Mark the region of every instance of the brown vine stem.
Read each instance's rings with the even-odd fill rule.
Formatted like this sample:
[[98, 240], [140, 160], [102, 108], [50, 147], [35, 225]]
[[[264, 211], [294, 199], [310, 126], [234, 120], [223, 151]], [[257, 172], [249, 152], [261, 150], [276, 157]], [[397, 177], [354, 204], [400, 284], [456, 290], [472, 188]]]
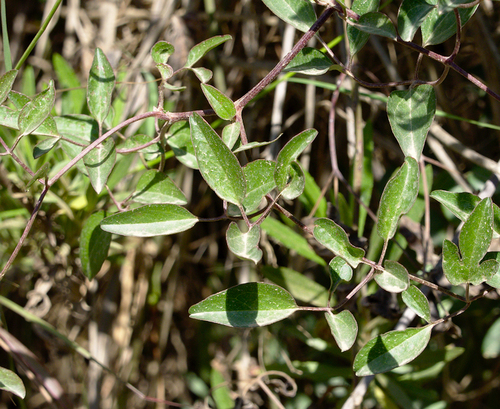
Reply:
[[417, 282], [420, 284], [424, 285], [434, 290], [439, 291], [449, 296], [457, 299], [463, 302], [467, 302], [466, 298], [456, 294], [449, 290], [444, 287], [438, 285], [416, 276], [409, 274], [410, 281], [411, 280]]

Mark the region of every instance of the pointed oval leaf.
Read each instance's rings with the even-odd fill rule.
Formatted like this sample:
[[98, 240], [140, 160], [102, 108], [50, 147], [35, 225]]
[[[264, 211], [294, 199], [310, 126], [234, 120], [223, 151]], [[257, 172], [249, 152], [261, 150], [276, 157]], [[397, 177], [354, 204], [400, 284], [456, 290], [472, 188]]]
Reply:
[[173, 204], [182, 205], [187, 204], [187, 200], [185, 196], [182, 192], [167, 175], [156, 170], [147, 170], [140, 178], [137, 184], [135, 194], [131, 197], [134, 201], [145, 204]]
[[403, 331], [392, 331], [376, 337], [368, 342], [358, 353], [355, 358], [353, 367], [357, 376], [366, 376], [386, 372], [410, 362], [423, 352], [429, 342], [433, 325], [429, 325], [419, 328], [410, 328]]
[[349, 350], [355, 342], [357, 336], [358, 328], [357, 322], [351, 312], [347, 310], [344, 310], [336, 315], [331, 312], [325, 313], [325, 317], [331, 330], [333, 336], [337, 344], [342, 352]]
[[495, 288], [500, 289], [500, 252], [490, 252], [486, 255], [485, 259], [492, 259], [497, 261], [499, 266], [499, 270], [498, 268], [496, 272], [487, 282], [487, 284]]
[[192, 142], [189, 125], [187, 121], [180, 121], [173, 124], [169, 129], [167, 137], [167, 143], [172, 149], [177, 159], [186, 166], [193, 169], [199, 169]]
[[343, 229], [330, 219], [323, 218], [316, 220], [313, 233], [315, 238], [324, 246], [330, 250], [336, 255], [339, 256], [349, 263], [354, 268], [356, 268], [365, 254], [364, 250], [350, 244], [346, 233]]
[[352, 23], [356, 28], [366, 33], [386, 37], [396, 41], [397, 38], [397, 33], [393, 23], [388, 16], [382, 13], [376, 12], [369, 12], [361, 16], [357, 22]]
[[401, 38], [405, 41], [412, 41], [415, 34], [422, 24], [429, 13], [436, 7], [427, 0], [403, 0], [399, 9], [398, 16], [398, 31]]
[[388, 182], [383, 192], [378, 211], [378, 216], [377, 231], [380, 237], [386, 241], [392, 238], [396, 232], [400, 217], [408, 212], [417, 198], [419, 186], [419, 171], [417, 161], [411, 157], [406, 157], [405, 162], [393, 177]]
[[269, 145], [275, 142], [278, 138], [275, 139], [271, 141], [261, 142], [251, 142], [244, 145], [242, 145], [232, 151], [236, 154], [240, 152], [252, 149], [259, 148]]
[[407, 90], [399, 91], [393, 91], [388, 98], [387, 109], [390, 124], [393, 132], [405, 156], [410, 156], [419, 161], [425, 142], [430, 127], [434, 118], [436, 110], [436, 98], [433, 86], [425, 84]]
[[157, 64], [167, 64], [169, 58], [175, 51], [174, 46], [168, 42], [164, 41], [159, 41], [153, 46], [151, 50], [151, 54], [153, 61]]
[[97, 120], [99, 124], [102, 124], [107, 117], [111, 104], [112, 93], [115, 85], [115, 76], [112, 68], [107, 58], [104, 53], [100, 48], [96, 48], [92, 64], [89, 75], [87, 89], [87, 100], [89, 109], [93, 117]]
[[258, 246], [260, 239], [260, 226], [254, 226], [245, 233], [241, 231], [236, 223], [232, 222], [229, 227], [226, 233], [226, 238], [229, 249], [236, 255], [244, 259], [250, 260], [257, 264], [262, 257], [262, 251]]
[[275, 162], [266, 160], [255, 160], [255, 161], [248, 163], [243, 169], [247, 187], [245, 199], [243, 201], [243, 209], [248, 213], [255, 211], [259, 206], [264, 196], [273, 190], [276, 186], [274, 178], [274, 173], [276, 165]]
[[406, 268], [397, 262], [388, 260], [384, 262], [384, 270], [380, 273], [375, 275], [375, 280], [380, 287], [389, 292], [395, 293], [399, 293], [404, 291], [408, 289], [409, 283], [409, 277]]
[[206, 68], [202, 67], [197, 67], [195, 68], [190, 68], [190, 69], [196, 76], [201, 83], [206, 83], [211, 79], [213, 75], [212, 71]]
[[47, 89], [41, 92], [23, 107], [18, 118], [18, 127], [21, 132], [21, 135], [26, 135], [30, 134], [38, 128], [49, 115], [55, 101], [55, 89], [53, 80], [51, 80]]
[[497, 358], [500, 354], [500, 318], [498, 318], [491, 326], [486, 333], [485, 337], [483, 339], [481, 347], [482, 356], [486, 359], [492, 359]]
[[[346, 32], [349, 44], [350, 52], [351, 57], [361, 50], [369, 39], [370, 34], [359, 30], [351, 25], [347, 25]], [[378, 10], [379, 6], [380, 0], [353, 0], [351, 9], [360, 16], [369, 12], [374, 12]]]
[[17, 374], [12, 371], [2, 367], [0, 367], [0, 389], [14, 394], [22, 399], [24, 399], [26, 395], [26, 390], [23, 383], [21, 379]]
[[[138, 134], [127, 138], [125, 142], [118, 147], [121, 149], [134, 149], [147, 144], [151, 142], [153, 138], [147, 135], [142, 134]], [[144, 148], [140, 149], [139, 153], [140, 152], [144, 154], [144, 157], [147, 161], [156, 159], [159, 156], [164, 153], [164, 151], [160, 143], [156, 142]], [[188, 127], [186, 132], [189, 132]]]
[[314, 48], [306, 47], [300, 51], [292, 61], [288, 64], [284, 70], [286, 72], [294, 72], [309, 75], [322, 75], [326, 73], [334, 63], [330, 60], [326, 55]]
[[223, 35], [221, 36], [216, 36], [206, 40], [196, 45], [189, 51], [186, 64], [185, 65], [186, 68], [190, 68], [212, 49], [225, 42], [233, 38], [229, 35]]
[[84, 156], [83, 160], [89, 176], [92, 185], [96, 193], [100, 193], [106, 184], [108, 178], [115, 164], [116, 158], [116, 153], [114, 141], [110, 138], [108, 138], [101, 144]]
[[241, 123], [239, 122], [234, 122], [225, 126], [223, 129], [222, 134], [222, 138], [223, 142], [227, 145], [229, 149], [233, 149], [233, 148], [237, 141], [240, 135], [241, 127]]
[[463, 261], [466, 266], [476, 266], [482, 260], [486, 253], [491, 242], [493, 232], [492, 228], [493, 220], [493, 211], [491, 198], [485, 198], [478, 204], [463, 226], [459, 236], [459, 246]]
[[54, 118], [49, 115], [40, 125], [34, 132], [33, 130], [33, 134], [38, 135], [48, 136], [59, 137], [60, 135], [58, 131], [56, 123], [54, 119]]
[[48, 174], [50, 170], [50, 166], [48, 162], [46, 162], [39, 168], [29, 180], [26, 184], [26, 189], [28, 190], [38, 179], [42, 179], [46, 177]]
[[458, 218], [462, 221], [465, 222], [481, 200], [479, 197], [471, 193], [465, 192], [460, 192], [458, 193], [441, 190], [431, 192], [430, 197], [436, 200], [449, 210]]
[[315, 23], [317, 18], [312, 4], [307, 1], [299, 0], [263, 0], [267, 7], [277, 16], [284, 21], [302, 32], [307, 32], [311, 26]]
[[335, 292], [336, 289], [342, 280], [347, 282], [352, 279], [353, 271], [351, 266], [342, 258], [337, 256], [332, 259], [329, 264], [329, 270], [331, 281], [331, 292]]
[[92, 214], [84, 223], [80, 236], [80, 257], [83, 273], [90, 281], [97, 275], [107, 257], [111, 241], [112, 235], [108, 232], [101, 229], [100, 224], [105, 216], [105, 211], [99, 211], [99, 212]]
[[245, 197], [246, 185], [243, 171], [236, 157], [206, 121], [199, 114], [194, 113], [190, 118], [191, 137], [197, 160], [200, 171], [207, 184], [211, 187], [220, 198], [236, 205], [240, 205]]
[[170, 204], [153, 204], [129, 211], [115, 214], [104, 219], [101, 223], [101, 228], [106, 231], [124, 236], [147, 237], [151, 237], [161, 235], [168, 235], [178, 233], [190, 229], [198, 222], [198, 218], [185, 209], [179, 206]]
[[296, 161], [298, 157], [314, 140], [318, 133], [315, 129], [308, 129], [293, 137], [281, 150], [278, 155], [275, 176], [276, 183], [280, 192], [284, 189], [288, 183], [291, 163]]
[[229, 120], [233, 119], [236, 114], [236, 110], [233, 101], [216, 88], [210, 85], [206, 84], [201, 84], [201, 87], [204, 94], [213, 110], [215, 111], [216, 115], [225, 120]]
[[427, 323], [431, 323], [431, 315], [430, 310], [429, 303], [426, 297], [419, 288], [411, 284], [406, 291], [402, 292], [402, 299], [405, 304], [419, 316], [424, 319]]
[[294, 161], [290, 165], [288, 169], [289, 171], [289, 178], [288, 183], [284, 190], [280, 193], [282, 197], [287, 200], [292, 200], [300, 196], [303, 192], [305, 188], [305, 175], [303, 170], [298, 162]]
[[7, 72], [1, 77], [0, 78], [0, 104], [2, 104], [7, 98], [12, 88], [14, 82], [17, 76], [18, 70], [11, 70]]
[[34, 159], [37, 159], [43, 155], [47, 153], [56, 145], [60, 138], [48, 138], [50, 139], [43, 140], [36, 144], [33, 150], [33, 155]]
[[288, 317], [296, 311], [297, 307], [294, 299], [287, 291], [280, 287], [272, 284], [252, 282], [236, 286], [215, 294], [192, 306], [189, 310], [190, 317], [196, 319], [207, 321], [232, 327], [240, 327], [244, 328], [265, 326], [284, 319]]

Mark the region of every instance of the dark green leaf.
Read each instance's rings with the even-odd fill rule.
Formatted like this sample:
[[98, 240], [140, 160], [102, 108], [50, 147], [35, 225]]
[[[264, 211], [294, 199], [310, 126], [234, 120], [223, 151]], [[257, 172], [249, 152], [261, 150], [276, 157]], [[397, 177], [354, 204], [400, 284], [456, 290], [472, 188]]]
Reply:
[[110, 138], [108, 138], [101, 144], [96, 147], [84, 156], [83, 160], [89, 176], [92, 185], [96, 193], [100, 193], [106, 184], [108, 178], [114, 166], [116, 159], [116, 153], [114, 141]]
[[59, 140], [59, 138], [50, 138], [45, 140], [44, 140], [37, 143], [33, 150], [33, 155], [34, 159], [37, 159], [48, 152], [56, 145]]
[[0, 367], [0, 389], [14, 394], [22, 399], [24, 399], [26, 395], [26, 391], [23, 382], [19, 376], [15, 373], [10, 370], [6, 369], [7, 368]]
[[49, 115], [55, 100], [55, 89], [53, 80], [51, 80], [47, 89], [43, 91], [36, 96], [22, 108], [18, 118], [18, 128], [21, 132], [21, 135], [27, 135], [33, 133]]
[[[351, 57], [361, 50], [368, 40], [370, 34], [361, 31], [351, 25], [347, 25], [346, 32], [349, 44]], [[378, 10], [379, 4], [379, 0], [354, 0], [351, 7], [354, 12], [360, 15], [365, 14], [369, 12], [374, 12]]]
[[430, 310], [429, 303], [425, 295], [414, 285], [410, 285], [407, 290], [402, 293], [402, 298], [403, 302], [419, 316], [429, 323], [431, 322], [431, 315]]
[[26, 186], [27, 191], [38, 179], [43, 179], [48, 173], [50, 169], [50, 167], [49, 163], [44, 163], [34, 174], [27, 183]]
[[102, 230], [100, 226], [101, 221], [105, 218], [105, 211], [99, 211], [99, 212], [92, 214], [86, 221], [83, 226], [80, 237], [80, 258], [83, 272], [88, 279], [91, 280], [97, 275], [107, 257], [112, 235], [107, 232]]
[[187, 204], [187, 200], [185, 196], [169, 177], [163, 173], [155, 170], [148, 170], [142, 175], [137, 184], [135, 193], [132, 198], [134, 201], [145, 204], [173, 204], [182, 205]]
[[355, 342], [357, 336], [358, 328], [357, 322], [351, 312], [347, 310], [345, 310], [336, 314], [329, 312], [325, 313], [325, 317], [329, 325], [336, 342], [342, 352], [349, 350]]
[[359, 20], [353, 24], [356, 28], [366, 33], [386, 37], [396, 41], [397, 35], [396, 30], [391, 20], [384, 14], [377, 12], [370, 12], [360, 16]]
[[302, 32], [306, 32], [317, 20], [312, 4], [307, 1], [299, 0], [263, 0], [267, 7], [278, 17]]
[[409, 277], [406, 268], [397, 262], [388, 260], [384, 262], [384, 271], [375, 275], [375, 280], [380, 287], [389, 292], [395, 293], [399, 293], [404, 291], [408, 289], [409, 283]]
[[11, 70], [7, 72], [1, 77], [0, 78], [0, 104], [1, 104], [5, 101], [9, 94], [12, 88], [14, 82], [17, 76], [18, 70]]
[[167, 137], [167, 142], [172, 149], [177, 159], [186, 166], [193, 169], [198, 169], [198, 164], [191, 139], [189, 125], [187, 121], [180, 121], [173, 124], [169, 129]]
[[405, 41], [412, 41], [415, 34], [422, 24], [429, 13], [436, 7], [427, 0], [403, 0], [399, 9], [398, 16], [398, 29], [400, 37]]
[[100, 125], [102, 124], [107, 117], [111, 104], [112, 93], [115, 85], [115, 76], [112, 68], [104, 53], [100, 48], [96, 48], [93, 61], [89, 75], [87, 90], [87, 100], [90, 112]]
[[322, 75], [326, 73], [333, 64], [329, 58], [320, 51], [310, 47], [306, 47], [300, 51], [292, 61], [288, 64], [284, 70], [286, 72], [294, 72], [306, 75]]
[[221, 36], [216, 36], [206, 40], [194, 46], [189, 52], [185, 66], [186, 68], [190, 68], [212, 49], [225, 42], [233, 38], [229, 35], [225, 35]]
[[260, 226], [253, 226], [251, 229], [244, 233], [241, 231], [236, 223], [232, 222], [227, 230], [226, 237], [228, 248], [236, 255], [244, 259], [250, 260], [257, 264], [262, 257], [262, 250], [260, 250], [258, 246], [260, 239]]
[[201, 84], [202, 90], [210, 105], [215, 112], [220, 118], [225, 120], [229, 120], [233, 119], [236, 114], [236, 110], [233, 101], [216, 88], [210, 85], [206, 84]]

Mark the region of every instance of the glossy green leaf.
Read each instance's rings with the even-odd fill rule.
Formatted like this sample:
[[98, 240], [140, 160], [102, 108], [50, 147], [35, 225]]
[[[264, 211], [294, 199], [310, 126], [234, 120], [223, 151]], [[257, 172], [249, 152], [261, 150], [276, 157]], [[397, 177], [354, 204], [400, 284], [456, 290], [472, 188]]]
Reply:
[[312, 4], [307, 1], [299, 0], [263, 0], [267, 7], [277, 16], [284, 21], [302, 32], [307, 32], [312, 25], [316, 22], [316, 15]]
[[286, 72], [294, 72], [306, 75], [322, 75], [329, 71], [330, 67], [334, 64], [326, 55], [314, 48], [306, 47], [300, 51], [292, 61], [288, 64], [284, 70]]
[[59, 53], [53, 53], [52, 60], [54, 69], [60, 88], [68, 90], [62, 92], [61, 101], [61, 114], [63, 115], [75, 113], [81, 114], [86, 104], [86, 90], [81, 88], [81, 83], [77, 75], [69, 63]]
[[[448, 12], [452, 11], [460, 5], [465, 5], [473, 2], [471, 2], [462, 0], [437, 0], [437, 7], [436, 9], [440, 15], [444, 14]], [[476, 5], [471, 5], [473, 6], [468, 6], [471, 8], [475, 6]]]
[[167, 143], [172, 149], [177, 159], [186, 166], [193, 169], [198, 169], [198, 164], [192, 142], [191, 138], [189, 125], [187, 121], [180, 121], [173, 124], [169, 129], [167, 137]]
[[[147, 144], [151, 142], [153, 138], [147, 135], [141, 134], [136, 134], [126, 139], [124, 143], [119, 146], [120, 150], [127, 149], [133, 149], [138, 148]], [[149, 161], [149, 160], [153, 160], [164, 153], [164, 151], [160, 143], [157, 142], [139, 150], [140, 153], [144, 154], [144, 158]]]
[[493, 323], [486, 333], [483, 339], [481, 347], [482, 356], [486, 359], [492, 359], [500, 357], [500, 318]]
[[313, 216], [318, 218], [322, 217], [326, 217], [327, 213], [327, 202], [321, 190], [314, 179], [308, 171], [304, 170], [305, 178], [305, 186], [303, 194], [298, 198], [308, 214], [316, 207], [316, 211]]
[[221, 44], [233, 38], [229, 35], [224, 35], [222, 36], [216, 36], [206, 40], [194, 46], [189, 52], [185, 66], [186, 68], [190, 68], [211, 50]]
[[14, 82], [17, 76], [18, 70], [10, 70], [0, 77], [0, 104], [2, 104], [7, 98], [12, 88]]
[[236, 110], [233, 101], [216, 88], [210, 85], [206, 84], [201, 84], [201, 87], [204, 94], [213, 110], [215, 111], [216, 115], [225, 120], [229, 120], [233, 119], [236, 114]]
[[374, 276], [375, 280], [380, 287], [389, 292], [395, 293], [399, 293], [404, 291], [408, 289], [409, 283], [409, 277], [406, 268], [397, 262], [388, 260], [384, 262], [384, 270]]
[[[347, 25], [346, 32], [349, 44], [350, 52], [351, 57], [361, 50], [368, 40], [370, 35], [370, 34], [359, 30], [351, 25]], [[358, 14], [361, 15], [365, 14], [369, 12], [374, 12], [378, 10], [380, 0], [353, 0], [351, 9]]]
[[26, 185], [26, 189], [28, 190], [38, 179], [42, 179], [46, 177], [49, 173], [50, 167], [49, 163], [44, 163], [34, 174], [29, 180]]
[[281, 287], [271, 284], [251, 282], [233, 287], [213, 295], [194, 305], [188, 310], [191, 318], [207, 321], [232, 327], [244, 327], [244, 328], [265, 326], [284, 319], [294, 313], [297, 308], [295, 301], [291, 295]]
[[83, 160], [89, 176], [92, 185], [96, 193], [100, 193], [104, 187], [116, 161], [116, 153], [114, 141], [110, 138], [108, 138], [101, 144], [96, 147], [84, 156]]
[[395, 368], [408, 363], [420, 355], [427, 345], [430, 339], [433, 325], [429, 325], [419, 328], [409, 328], [403, 331], [392, 331], [376, 337], [368, 342], [358, 353], [355, 358], [353, 367], [357, 376], [366, 376], [389, 371]]
[[383, 192], [378, 211], [378, 216], [377, 231], [380, 237], [386, 241], [392, 238], [396, 232], [400, 217], [405, 214], [410, 210], [414, 203], [418, 194], [419, 184], [419, 170], [417, 161], [411, 157], [406, 157], [405, 162], [393, 177], [389, 180]]
[[187, 200], [185, 196], [182, 192], [167, 175], [156, 170], [147, 170], [140, 178], [137, 184], [135, 193], [131, 198], [136, 202], [147, 204], [173, 204], [182, 205], [187, 204]]
[[412, 41], [415, 34], [422, 24], [429, 13], [436, 7], [427, 0], [403, 0], [399, 9], [397, 22], [398, 24], [398, 31], [401, 38], [405, 41]]
[[313, 233], [318, 242], [330, 250], [336, 255], [339, 256], [349, 263], [354, 268], [356, 268], [365, 254], [364, 250], [354, 246], [349, 243], [348, 236], [342, 228], [330, 219], [322, 218], [317, 220], [316, 220]]
[[93, 117], [96, 119], [99, 124], [103, 123], [107, 116], [110, 108], [112, 95], [115, 84], [115, 76], [112, 68], [107, 58], [104, 53], [100, 48], [96, 48], [92, 64], [89, 75], [87, 87], [87, 100], [89, 109]]
[[223, 142], [227, 145], [229, 149], [233, 149], [233, 148], [237, 141], [240, 135], [241, 127], [241, 123], [239, 122], [234, 122], [225, 126], [223, 129], [222, 134], [222, 138]]
[[153, 204], [129, 211], [115, 214], [104, 219], [101, 223], [101, 228], [106, 231], [124, 236], [149, 237], [160, 235], [168, 235], [178, 233], [190, 229], [198, 222], [198, 218], [185, 209], [179, 206], [170, 204]]
[[261, 224], [262, 229], [270, 236], [284, 246], [289, 249], [304, 257], [321, 265], [326, 265], [326, 262], [319, 256], [316, 253], [304, 237], [296, 232], [288, 226], [273, 218], [267, 217]]
[[237, 159], [231, 151], [206, 121], [199, 114], [194, 113], [190, 118], [191, 137], [200, 172], [207, 183], [215, 192], [220, 198], [236, 205], [240, 205], [245, 197], [246, 185], [243, 171]]
[[196, 76], [201, 83], [206, 83], [211, 79], [213, 75], [212, 71], [206, 68], [202, 67], [197, 67], [195, 68], [190, 68], [190, 69]]
[[41, 92], [25, 105], [24, 106], [19, 114], [18, 121], [18, 128], [23, 136], [33, 133], [43, 122], [49, 115], [55, 101], [55, 89], [53, 80], [50, 80], [48, 88]]
[[80, 257], [82, 269], [85, 276], [90, 280], [94, 278], [100, 270], [107, 257], [111, 241], [112, 235], [108, 232], [101, 229], [100, 224], [105, 216], [105, 211], [99, 211], [99, 212], [92, 214], [84, 223], [80, 236]]
[[292, 162], [296, 161], [298, 157], [314, 140], [318, 133], [315, 129], [308, 129], [293, 137], [281, 150], [278, 155], [275, 176], [276, 183], [279, 190], [282, 191], [286, 187], [289, 182], [290, 170]]
[[295, 299], [319, 307], [324, 307], [327, 305], [329, 293], [325, 287], [301, 273], [288, 268], [282, 267], [276, 268], [269, 266], [264, 266], [262, 269], [262, 273], [264, 277], [285, 288], [290, 292]]
[[397, 40], [397, 34], [394, 25], [388, 16], [382, 13], [376, 12], [370, 12], [360, 16], [359, 21], [352, 24], [359, 30], [369, 34], [372, 34], [389, 38], [393, 40]]
[[261, 142], [254, 141], [256, 142], [250, 142], [244, 145], [241, 145], [237, 148], [233, 150], [233, 153], [237, 153], [252, 149], [264, 147], [276, 142], [276, 140], [280, 138], [279, 137], [271, 141]]
[[247, 164], [243, 169], [247, 187], [246, 191], [246, 195], [243, 201], [243, 209], [248, 213], [255, 211], [259, 206], [265, 195], [272, 191], [275, 187], [274, 173], [276, 164], [272, 161], [264, 160], [257, 160]]
[[431, 323], [431, 316], [429, 303], [425, 295], [421, 292], [419, 288], [411, 284], [406, 291], [402, 292], [402, 299], [405, 304], [419, 316], [424, 319], [427, 323]]
[[173, 75], [173, 70], [171, 66], [167, 64], [169, 57], [176, 51], [173, 45], [165, 41], [160, 41], [153, 46], [151, 50], [151, 54], [152, 58], [156, 65], [160, 73], [163, 80], [165, 81]]
[[24, 399], [26, 395], [26, 390], [23, 383], [22, 379], [18, 375], [12, 371], [2, 367], [0, 367], [0, 389], [14, 394], [22, 399]]
[[433, 86], [425, 84], [407, 90], [397, 91], [393, 91], [388, 98], [387, 109], [390, 124], [393, 132], [405, 156], [409, 156], [419, 161], [425, 142], [430, 127], [434, 118], [436, 110], [436, 98]]
[[333, 336], [337, 344], [342, 352], [349, 350], [355, 342], [357, 336], [358, 328], [357, 322], [351, 312], [347, 310], [344, 310], [336, 314], [329, 312], [325, 313], [325, 317], [331, 330]]
[[34, 159], [38, 159], [38, 158], [52, 150], [59, 140], [59, 138], [51, 138], [38, 142], [35, 146], [33, 150], [33, 155]]
[[241, 231], [236, 223], [232, 222], [229, 227], [226, 233], [226, 238], [229, 250], [241, 258], [253, 261], [256, 265], [262, 257], [263, 253], [258, 246], [260, 239], [260, 226], [253, 226], [251, 229], [244, 233]]
[[342, 258], [337, 256], [330, 261], [329, 266], [329, 270], [331, 281], [331, 286], [330, 291], [334, 292], [342, 280], [347, 282], [351, 280], [353, 275], [352, 267]]
[[288, 178], [289, 176], [288, 182], [286, 186], [281, 193], [281, 197], [287, 200], [291, 200], [295, 199], [300, 196], [303, 192], [305, 188], [305, 175], [303, 170], [298, 162], [295, 161], [290, 164], [289, 168]]

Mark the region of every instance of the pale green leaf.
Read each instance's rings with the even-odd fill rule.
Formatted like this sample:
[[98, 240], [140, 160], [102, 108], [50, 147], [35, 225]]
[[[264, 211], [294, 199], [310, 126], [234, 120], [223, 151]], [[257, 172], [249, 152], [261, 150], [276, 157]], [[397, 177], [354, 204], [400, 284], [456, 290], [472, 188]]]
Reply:
[[244, 145], [240, 145], [240, 146], [233, 150], [233, 153], [237, 153], [256, 148], [259, 148], [270, 145], [270, 144], [275, 143], [278, 138], [279, 140], [279, 137], [271, 141], [261, 142], [250, 142]]
[[179, 206], [170, 204], [153, 204], [129, 211], [115, 214], [104, 219], [101, 223], [101, 228], [106, 231], [124, 236], [149, 237], [160, 235], [168, 235], [178, 233], [190, 229], [198, 222], [198, 218], [185, 209]]
[[422, 24], [429, 13], [434, 9], [434, 5], [427, 0], [403, 0], [399, 9], [398, 16], [398, 31], [401, 38], [405, 41], [412, 41], [415, 34]]
[[321, 190], [314, 179], [308, 171], [304, 171], [305, 177], [305, 186], [303, 194], [299, 198], [300, 201], [304, 206], [307, 212], [311, 212], [316, 207], [315, 217], [326, 217], [327, 213], [327, 202]]
[[215, 112], [217, 116], [225, 120], [229, 120], [233, 119], [236, 114], [236, 110], [233, 101], [216, 88], [210, 85], [206, 84], [201, 84], [201, 88], [210, 105]]
[[185, 66], [186, 68], [190, 68], [212, 49], [225, 42], [233, 38], [229, 35], [225, 35], [221, 36], [216, 36], [206, 40], [194, 46], [189, 52]]
[[303, 192], [305, 188], [305, 176], [304, 172], [302, 168], [298, 162], [293, 161], [288, 168], [288, 179], [286, 187], [282, 190], [281, 195], [284, 199], [289, 200], [295, 199], [300, 196]]
[[33, 133], [43, 122], [49, 115], [55, 101], [55, 89], [53, 80], [51, 80], [48, 87], [36, 96], [22, 108], [18, 118], [18, 128], [23, 136]]
[[99, 124], [103, 123], [107, 116], [110, 108], [112, 95], [115, 84], [115, 76], [112, 68], [107, 58], [104, 53], [100, 48], [96, 48], [92, 64], [89, 75], [87, 87], [87, 100], [89, 109], [93, 117], [96, 119]]
[[262, 257], [262, 251], [258, 246], [260, 239], [260, 226], [253, 226], [251, 229], [244, 233], [241, 231], [236, 223], [232, 222], [229, 227], [226, 233], [226, 238], [229, 250], [241, 258], [253, 261], [256, 265]]
[[155, 44], [152, 48], [151, 53], [152, 58], [156, 65], [156, 66], [160, 73], [163, 81], [165, 81], [170, 78], [173, 74], [173, 70], [171, 66], [167, 64], [169, 57], [176, 51], [173, 45], [169, 43], [164, 41], [160, 41]]
[[499, 268], [497, 271], [486, 283], [491, 286], [495, 288], [500, 289], [500, 252], [490, 252], [486, 254], [485, 259], [485, 260], [492, 259], [497, 261], [499, 266]]
[[351, 312], [346, 310], [336, 314], [329, 312], [325, 313], [325, 317], [331, 330], [333, 336], [337, 344], [342, 352], [349, 350], [355, 342], [357, 336], [358, 328], [357, 322]]
[[206, 68], [202, 67], [197, 67], [195, 68], [190, 68], [190, 69], [196, 76], [201, 83], [206, 83], [211, 79], [213, 75], [212, 71]]
[[267, 7], [277, 16], [284, 21], [302, 32], [307, 32], [312, 25], [316, 22], [316, 15], [314, 9], [309, 1], [299, 0], [263, 0]]
[[[346, 32], [349, 44], [350, 52], [351, 57], [361, 50], [368, 40], [370, 34], [361, 31], [351, 25], [347, 25]], [[365, 14], [369, 12], [374, 12], [378, 10], [380, 0], [353, 0], [351, 10], [360, 15]]]
[[59, 85], [59, 87], [67, 90], [62, 92], [61, 101], [61, 115], [72, 114], [81, 114], [86, 104], [86, 92], [81, 86], [80, 79], [66, 59], [58, 53], [54, 53], [52, 57], [52, 61], [54, 69]]
[[342, 280], [347, 282], [351, 280], [353, 275], [352, 267], [342, 258], [337, 256], [330, 261], [329, 266], [329, 270], [331, 281], [331, 286], [330, 291], [334, 292]]
[[388, 16], [382, 13], [376, 12], [371, 12], [361, 15], [358, 21], [352, 23], [357, 29], [366, 33], [386, 37], [396, 41], [397, 37], [397, 33], [393, 23]]
[[297, 308], [295, 301], [291, 295], [281, 287], [271, 284], [250, 282], [233, 287], [213, 295], [194, 305], [188, 310], [191, 318], [207, 321], [232, 327], [244, 327], [244, 328], [265, 326], [284, 319], [294, 313]]
[[235, 403], [231, 395], [231, 390], [227, 381], [224, 377], [222, 373], [212, 366], [210, 373], [210, 382], [211, 390], [210, 394], [213, 398], [215, 402], [217, 409], [234, 409]]
[[96, 147], [84, 156], [83, 160], [89, 176], [92, 185], [96, 193], [100, 193], [106, 184], [108, 178], [114, 166], [116, 159], [116, 153], [114, 141], [110, 138], [109, 138]]
[[31, 101], [31, 98], [26, 95], [16, 91], [12, 90], [11, 90], [8, 95], [9, 100], [12, 102], [16, 109], [22, 109], [27, 103]]
[[42, 179], [46, 177], [49, 172], [50, 168], [50, 166], [48, 162], [46, 162], [36, 171], [26, 184], [26, 190], [28, 190], [38, 179]]
[[241, 127], [241, 123], [239, 122], [234, 122], [232, 123], [227, 125], [223, 128], [222, 135], [222, 139], [225, 144], [230, 148], [228, 149], [233, 149], [233, 148], [237, 141], [240, 135]]
[[301, 50], [287, 66], [284, 70], [286, 72], [294, 72], [306, 75], [322, 75], [329, 71], [333, 63], [328, 57], [318, 50], [310, 47], [306, 47]]
[[[136, 134], [126, 139], [124, 143], [119, 146], [119, 150], [124, 150], [135, 149], [139, 147], [143, 146], [151, 142], [153, 138], [147, 135], [141, 134]], [[164, 153], [164, 151], [160, 143], [156, 142], [137, 151], [145, 155], [144, 156], [145, 160], [153, 160]]]
[[411, 284], [406, 291], [402, 292], [402, 299], [405, 304], [419, 316], [424, 319], [427, 323], [431, 323], [431, 315], [430, 310], [429, 303], [425, 295], [421, 292], [419, 288]]
[[18, 375], [12, 371], [2, 367], [0, 367], [0, 389], [14, 394], [22, 399], [24, 399], [26, 395], [26, 390], [23, 383], [22, 379]]
[[1, 77], [0, 78], [0, 104], [2, 104], [7, 98], [12, 88], [14, 82], [17, 76], [18, 70], [11, 70], [7, 72]]
[[259, 206], [265, 195], [272, 191], [276, 186], [274, 178], [274, 173], [276, 164], [272, 161], [262, 160], [257, 160], [247, 164], [243, 169], [247, 188], [245, 197], [243, 201], [243, 209], [248, 213], [255, 211]]
[[182, 192], [166, 174], [153, 169], [145, 172], [140, 178], [137, 184], [135, 192], [131, 199], [137, 202], [145, 204], [173, 204], [182, 205], [187, 204], [187, 200], [185, 196]]
[[58, 131], [56, 123], [54, 119], [54, 118], [49, 115], [40, 125], [34, 132], [33, 130], [33, 134], [38, 135], [46, 136], [59, 137], [60, 135]]
[[80, 236], [80, 257], [82, 269], [85, 276], [90, 280], [92, 280], [100, 270], [107, 257], [111, 241], [112, 235], [108, 232], [102, 230], [100, 224], [105, 216], [105, 211], [99, 211], [99, 212], [92, 214], [84, 223]]
[[35, 146], [33, 150], [33, 155], [34, 159], [37, 159], [43, 155], [47, 153], [56, 145], [60, 138], [51, 138], [38, 142]]
[[409, 277], [406, 268], [397, 262], [388, 260], [384, 262], [384, 270], [381, 272], [376, 274], [374, 278], [378, 285], [388, 292], [397, 293], [403, 292], [408, 289], [409, 283]]
[[492, 359], [500, 357], [500, 318], [493, 323], [486, 333], [483, 339], [481, 347], [482, 356], [486, 359]]
[[190, 128], [187, 121], [180, 121], [174, 123], [169, 129], [166, 140], [168, 144], [172, 149], [177, 159], [186, 166], [193, 169], [199, 169], [190, 134]]

